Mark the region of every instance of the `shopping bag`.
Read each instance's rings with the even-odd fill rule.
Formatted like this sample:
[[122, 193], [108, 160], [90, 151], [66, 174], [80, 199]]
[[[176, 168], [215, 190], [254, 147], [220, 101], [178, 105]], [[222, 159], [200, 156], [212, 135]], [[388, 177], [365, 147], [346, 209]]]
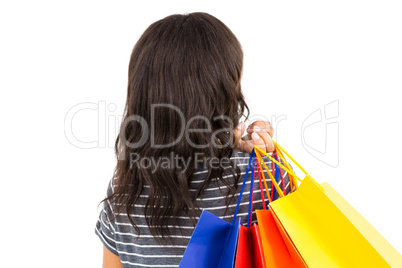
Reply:
[[253, 157], [253, 155], [251, 155], [243, 182], [234, 216], [231, 224], [209, 212], [205, 210], [203, 210], [191, 237], [184, 254], [180, 263], [179, 268], [233, 268], [241, 221], [240, 218], [236, 220], [241, 198], [243, 193]]
[[[291, 243], [289, 250], [294, 247], [309, 267], [402, 267], [402, 257], [366, 220], [331, 187], [326, 183], [319, 185], [282, 147], [275, 145], [284, 153], [305, 173], [305, 177], [296, 191], [269, 204], [270, 209], [278, 228], [283, 230], [283, 239]], [[296, 178], [295, 174], [275, 160], [270, 158]], [[256, 146], [257, 150], [270, 157], [263, 151]]]
[[[247, 226], [241, 225], [239, 231], [239, 235], [237, 248], [235, 262], [235, 268], [265, 268], [265, 263], [261, 245], [261, 239], [258, 225], [254, 224], [250, 226], [252, 222], [253, 200], [253, 196], [255, 173], [256, 158], [255, 157], [255, 151], [253, 150], [250, 157], [253, 161], [251, 176], [250, 194], [248, 215], [247, 219]], [[261, 185], [261, 180], [260, 182], [260, 186], [262, 197], [262, 202], [265, 207], [264, 196]], [[238, 204], [239, 204], [241, 200], [239, 197]]]
[[[283, 239], [281, 232], [278, 228], [270, 210], [269, 210], [264, 206], [264, 210], [256, 210], [257, 218], [261, 236], [263, 253], [265, 261], [266, 267], [307, 267], [303, 260], [296, 250], [289, 251], [287, 243], [290, 242]], [[262, 167], [264, 164], [258, 152], [257, 153], [257, 158], [258, 174], [259, 178], [263, 180], [268, 193], [268, 188]], [[279, 185], [273, 180], [273, 176], [266, 167], [266, 173], [270, 176], [273, 183], [273, 188], [279, 188]], [[275, 174], [281, 173], [276, 165], [276, 169], [272, 169]], [[277, 155], [275, 159], [280, 159]], [[281, 184], [284, 184], [283, 179]], [[271, 203], [272, 199], [268, 201]]]
[[203, 268], [216, 267], [220, 268], [233, 267], [233, 264], [237, 241], [240, 224], [240, 218], [233, 225], [223, 220], [211, 213], [205, 210], [203, 210], [192, 236], [191, 237], [180, 264], [179, 268]]
[[256, 224], [254, 224], [249, 228], [245, 226], [240, 226], [238, 244], [235, 262], [235, 268], [247, 268], [251, 267], [256, 268], [265, 268], [265, 262], [263, 253], [262, 248], [261, 239], [259, 230], [259, 226]]

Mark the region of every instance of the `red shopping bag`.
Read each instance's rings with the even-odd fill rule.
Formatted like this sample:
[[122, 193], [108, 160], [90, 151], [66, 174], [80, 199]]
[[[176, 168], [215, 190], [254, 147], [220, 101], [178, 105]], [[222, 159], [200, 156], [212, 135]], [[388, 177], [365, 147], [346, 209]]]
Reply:
[[262, 252], [261, 244], [261, 240], [260, 236], [259, 227], [257, 224], [253, 224], [253, 226], [249, 228], [244, 226], [240, 226], [238, 242], [237, 253], [235, 263], [235, 268], [244, 268], [248, 267], [259, 268], [265, 268], [264, 256]]

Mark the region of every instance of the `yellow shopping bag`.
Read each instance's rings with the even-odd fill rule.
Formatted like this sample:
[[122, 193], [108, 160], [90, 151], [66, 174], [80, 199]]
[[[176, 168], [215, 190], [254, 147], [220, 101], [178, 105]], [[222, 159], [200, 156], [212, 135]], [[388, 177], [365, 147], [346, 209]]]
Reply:
[[[270, 203], [269, 207], [279, 228], [286, 231], [282, 233], [284, 241], [291, 241], [289, 252], [296, 249], [309, 267], [398, 267], [402, 267], [402, 256], [343, 198], [327, 183], [319, 184], [284, 150], [276, 144], [278, 149], [284, 153], [305, 173], [305, 177], [296, 191], [287, 195], [280, 198]], [[256, 150], [264, 154], [295, 178], [298, 178], [289, 168], [284, 166], [256, 146]]]

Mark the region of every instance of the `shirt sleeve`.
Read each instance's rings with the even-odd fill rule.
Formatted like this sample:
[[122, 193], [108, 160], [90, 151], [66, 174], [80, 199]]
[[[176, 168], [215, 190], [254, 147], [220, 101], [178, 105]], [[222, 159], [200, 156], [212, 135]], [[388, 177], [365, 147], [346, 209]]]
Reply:
[[[98, 220], [96, 224], [95, 231], [96, 234], [100, 239], [106, 248], [111, 252], [116, 255], [118, 255], [117, 246], [116, 248], [115, 231], [114, 215], [109, 202], [105, 201], [103, 204], [103, 208], [99, 216]], [[112, 189], [112, 181], [111, 181], [108, 188], [108, 194]]]

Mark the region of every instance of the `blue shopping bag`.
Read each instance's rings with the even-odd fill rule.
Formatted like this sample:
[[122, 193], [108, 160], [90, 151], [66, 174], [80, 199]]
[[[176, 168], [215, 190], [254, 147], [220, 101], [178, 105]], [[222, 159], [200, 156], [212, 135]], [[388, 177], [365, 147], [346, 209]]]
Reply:
[[204, 210], [201, 215], [193, 234], [191, 238], [179, 267], [182, 268], [188, 268], [192, 267], [197, 268], [218, 267], [220, 268], [233, 267], [234, 257], [237, 244], [238, 233], [240, 226], [240, 217], [233, 225], [221, 219], [208, 211]]
[[230, 268], [234, 267], [234, 263], [239, 231], [241, 223], [240, 218], [236, 220], [236, 218], [240, 202], [248, 175], [252, 158], [255, 157], [255, 153], [253, 149], [248, 165], [235, 213], [231, 224], [211, 213], [205, 210], [202, 213], [197, 224], [178, 268]]

